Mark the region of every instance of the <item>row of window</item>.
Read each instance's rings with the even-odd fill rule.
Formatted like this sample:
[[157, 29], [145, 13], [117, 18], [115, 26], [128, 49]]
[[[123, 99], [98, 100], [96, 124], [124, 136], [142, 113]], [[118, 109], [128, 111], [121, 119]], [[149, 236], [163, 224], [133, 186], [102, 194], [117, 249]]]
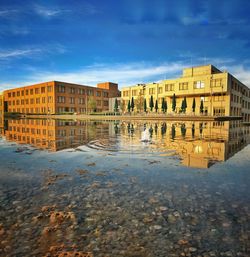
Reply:
[[234, 81], [232, 81], [232, 89], [233, 89], [238, 92], [240, 92], [247, 97], [250, 97], [250, 90], [248, 90], [236, 82]]
[[[8, 101], [8, 104], [9, 106], [14, 105], [20, 105], [35, 104], [46, 103], [46, 97], [40, 97], [42, 98], [38, 97], [40, 98], [23, 99], [19, 100]], [[52, 96], [48, 96], [47, 99], [47, 103], [53, 103], [53, 98]]]
[[25, 96], [29, 95], [40, 94], [46, 93], [46, 88], [48, 93], [51, 92], [53, 92], [53, 88], [52, 86], [48, 86], [46, 87], [35, 88], [18, 91], [10, 92], [8, 94], [9, 99], [11, 97], [17, 97], [27, 95]]
[[[73, 94], [85, 95], [85, 94], [89, 96], [94, 96], [94, 90], [92, 89], [79, 88], [71, 87], [69, 88], [63, 85], [59, 85], [57, 89], [57, 92], [60, 93], [66, 93], [66, 90], [68, 90], [68, 93]], [[109, 93], [104, 91], [96, 91], [95, 94], [95, 96], [99, 97], [103, 96], [104, 97], [109, 97]]]
[[27, 113], [53, 113], [53, 109], [48, 107], [49, 108], [43, 107], [38, 107], [36, 108], [9, 108], [9, 110], [7, 111], [12, 112]]
[[[77, 103], [81, 105], [81, 104], [84, 105], [86, 101], [85, 102], [85, 98], [79, 98], [69, 97], [68, 99], [70, 104], [73, 104]], [[57, 99], [57, 103], [65, 103], [67, 102], [67, 98], [64, 96], [58, 96]], [[96, 100], [96, 102], [97, 106], [101, 106], [103, 101], [103, 105], [105, 106], [108, 106], [108, 101], [106, 100], [102, 101], [100, 100]]]

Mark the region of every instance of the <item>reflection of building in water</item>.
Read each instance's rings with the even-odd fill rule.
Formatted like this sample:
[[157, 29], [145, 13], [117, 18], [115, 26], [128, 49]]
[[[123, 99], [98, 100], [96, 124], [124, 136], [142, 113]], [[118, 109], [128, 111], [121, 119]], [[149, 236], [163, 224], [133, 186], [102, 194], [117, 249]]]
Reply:
[[[250, 140], [249, 136], [250, 132], [250, 127], [243, 127], [239, 121], [234, 121], [230, 122], [197, 122], [175, 123], [160, 123], [148, 122], [144, 125], [140, 123], [122, 123], [122, 132], [128, 135], [132, 138], [133, 142], [137, 141], [140, 142], [140, 136], [141, 132], [144, 128], [151, 129], [153, 144], [148, 146], [157, 148], [160, 151], [168, 150], [173, 151], [181, 157], [183, 165], [192, 167], [203, 168], [207, 168], [217, 161], [225, 161], [246, 146]], [[133, 132], [131, 134], [131, 127], [133, 128]]]
[[[181, 157], [183, 165], [192, 167], [207, 168], [217, 161], [225, 161], [246, 146], [249, 142], [250, 127], [243, 127], [239, 121], [223, 122], [174, 122], [170, 123], [149, 121], [145, 122], [130, 122], [124, 121], [115, 123], [111, 122], [68, 121], [47, 119], [49, 120], [25, 119], [19, 120], [8, 120], [4, 122], [6, 140], [15, 141], [21, 144], [30, 144], [38, 148], [56, 151], [69, 148], [75, 148], [79, 146], [88, 144], [90, 141], [97, 142], [97, 146], [104, 150], [112, 149], [116, 151], [130, 151], [130, 149], [139, 149], [139, 151], [152, 152], [164, 156], [176, 154]], [[141, 134], [144, 129], [148, 129], [151, 135], [152, 143], [143, 145], [141, 141]], [[90, 144], [89, 147], [94, 147]]]
[[14, 141], [21, 144], [29, 144], [42, 149], [48, 149], [52, 151], [56, 151], [64, 149], [71, 148], [86, 144], [91, 140], [95, 139], [97, 134], [101, 137], [109, 136], [109, 124], [97, 122], [75, 121], [71, 121], [36, 119], [22, 119], [18, 120], [8, 120], [7, 128], [5, 131], [5, 135], [7, 140]]

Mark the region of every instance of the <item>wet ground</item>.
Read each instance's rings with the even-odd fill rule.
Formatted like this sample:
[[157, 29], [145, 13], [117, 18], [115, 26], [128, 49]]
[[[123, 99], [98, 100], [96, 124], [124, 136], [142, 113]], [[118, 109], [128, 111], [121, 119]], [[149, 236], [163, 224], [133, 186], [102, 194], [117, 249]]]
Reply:
[[[219, 138], [217, 128], [211, 132], [212, 124], [206, 124], [197, 124], [178, 124], [168, 124], [158, 123], [157, 127], [152, 123], [108, 123], [60, 124], [76, 130], [71, 137], [70, 145], [62, 144], [63, 138], [68, 138], [67, 133], [59, 132], [55, 123], [55, 135], [62, 135], [54, 138], [53, 150], [29, 144], [20, 144], [10, 139], [10, 127], [14, 125], [10, 122], [0, 142], [0, 256], [65, 256], [78, 256], [136, 256], [171, 256], [249, 256], [250, 214], [250, 181], [249, 168], [250, 146], [247, 142], [245, 130], [240, 127], [222, 125]], [[196, 154], [202, 161], [194, 162], [203, 165], [205, 160], [210, 160], [207, 168], [187, 166], [182, 161], [188, 155]], [[204, 156], [200, 153], [208, 140], [210, 146], [214, 144], [213, 152], [220, 147], [219, 155], [225, 156], [224, 161], [214, 155]], [[151, 131], [148, 140], [141, 141], [144, 129]], [[236, 134], [241, 140], [230, 147], [230, 142], [235, 138]], [[189, 141], [193, 146], [194, 152], [189, 152]], [[78, 132], [79, 128], [84, 128], [83, 133]], [[195, 136], [192, 135], [195, 127]]]

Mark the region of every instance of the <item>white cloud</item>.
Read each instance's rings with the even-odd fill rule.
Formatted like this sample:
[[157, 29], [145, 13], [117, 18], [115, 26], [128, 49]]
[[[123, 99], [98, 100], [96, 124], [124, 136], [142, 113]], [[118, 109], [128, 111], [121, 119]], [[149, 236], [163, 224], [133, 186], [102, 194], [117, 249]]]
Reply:
[[61, 13], [71, 12], [71, 10], [62, 9], [56, 8], [48, 8], [44, 6], [39, 5], [35, 5], [34, 7], [34, 11], [39, 15], [45, 18], [52, 18], [56, 16], [63, 14]]
[[18, 58], [16, 57], [30, 56], [34, 54], [35, 53], [41, 52], [41, 49], [16, 49], [12, 50], [6, 50], [0, 51], [0, 60], [3, 59]]
[[[166, 78], [170, 78], [176, 74], [176, 73], [181, 74], [183, 68], [187, 66], [181, 63], [164, 63], [157, 65], [152, 65], [148, 63], [142, 62], [137, 63], [117, 64], [97, 64], [72, 72], [68, 72], [64, 73], [60, 72], [39, 72], [33, 71], [31, 75], [28, 76], [20, 82], [10, 81], [7, 83], [13, 87], [32, 84], [44, 81], [52, 81], [54, 80], [94, 86], [99, 82], [110, 81], [118, 83], [120, 87], [127, 86], [139, 83], [147, 82], [152, 81], [150, 82], [161, 80]], [[2, 89], [4, 86], [2, 84]]]
[[35, 46], [31, 46], [26, 48], [20, 49], [7, 49], [1, 50], [0, 48], [0, 61], [8, 61], [14, 58], [33, 58], [34, 56], [38, 56], [42, 54], [42, 53], [57, 54], [62, 54], [66, 52], [66, 51], [65, 47], [59, 44], [53, 44], [55, 45]]
[[[183, 68], [190, 67], [190, 62], [182, 61], [184, 62], [167, 62], [154, 65], [146, 62], [130, 63], [122, 64], [118, 63], [114, 64], [95, 64], [75, 71], [67, 72], [51, 72], [47, 71], [43, 72], [36, 70], [35, 68], [29, 69], [30, 75], [12, 81], [10, 80], [4, 84], [0, 84], [0, 90], [34, 84], [36, 83], [48, 81], [61, 81], [85, 85], [96, 86], [96, 84], [100, 82], [109, 81], [118, 83], [120, 88], [140, 83], [155, 82], [165, 79], [170, 79], [181, 76]], [[241, 66], [233, 65], [229, 62], [232, 59], [216, 59], [222, 65], [218, 67], [222, 70], [226, 69], [237, 78], [248, 86], [249, 86], [250, 76], [250, 70]], [[194, 66], [203, 64], [196, 61]], [[210, 58], [212, 60], [216, 60], [211, 58]]]
[[6, 9], [4, 10], [0, 10], [0, 18], [8, 18], [12, 17], [12, 15], [17, 13], [20, 12], [16, 9]]

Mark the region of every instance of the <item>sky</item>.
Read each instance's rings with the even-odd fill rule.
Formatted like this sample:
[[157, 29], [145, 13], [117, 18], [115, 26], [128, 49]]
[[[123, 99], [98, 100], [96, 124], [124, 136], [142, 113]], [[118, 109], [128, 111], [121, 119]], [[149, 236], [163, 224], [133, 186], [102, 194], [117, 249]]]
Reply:
[[0, 0], [0, 91], [5, 89], [53, 80], [69, 82], [95, 86], [99, 82], [109, 81], [118, 83], [120, 88], [139, 83], [157, 81], [180, 76], [183, 68], [199, 65], [212, 64], [222, 70], [227, 70], [250, 87], [250, 0], [244, 0], [150, 0], [50, 0], [46, 1], [26, 0]]

